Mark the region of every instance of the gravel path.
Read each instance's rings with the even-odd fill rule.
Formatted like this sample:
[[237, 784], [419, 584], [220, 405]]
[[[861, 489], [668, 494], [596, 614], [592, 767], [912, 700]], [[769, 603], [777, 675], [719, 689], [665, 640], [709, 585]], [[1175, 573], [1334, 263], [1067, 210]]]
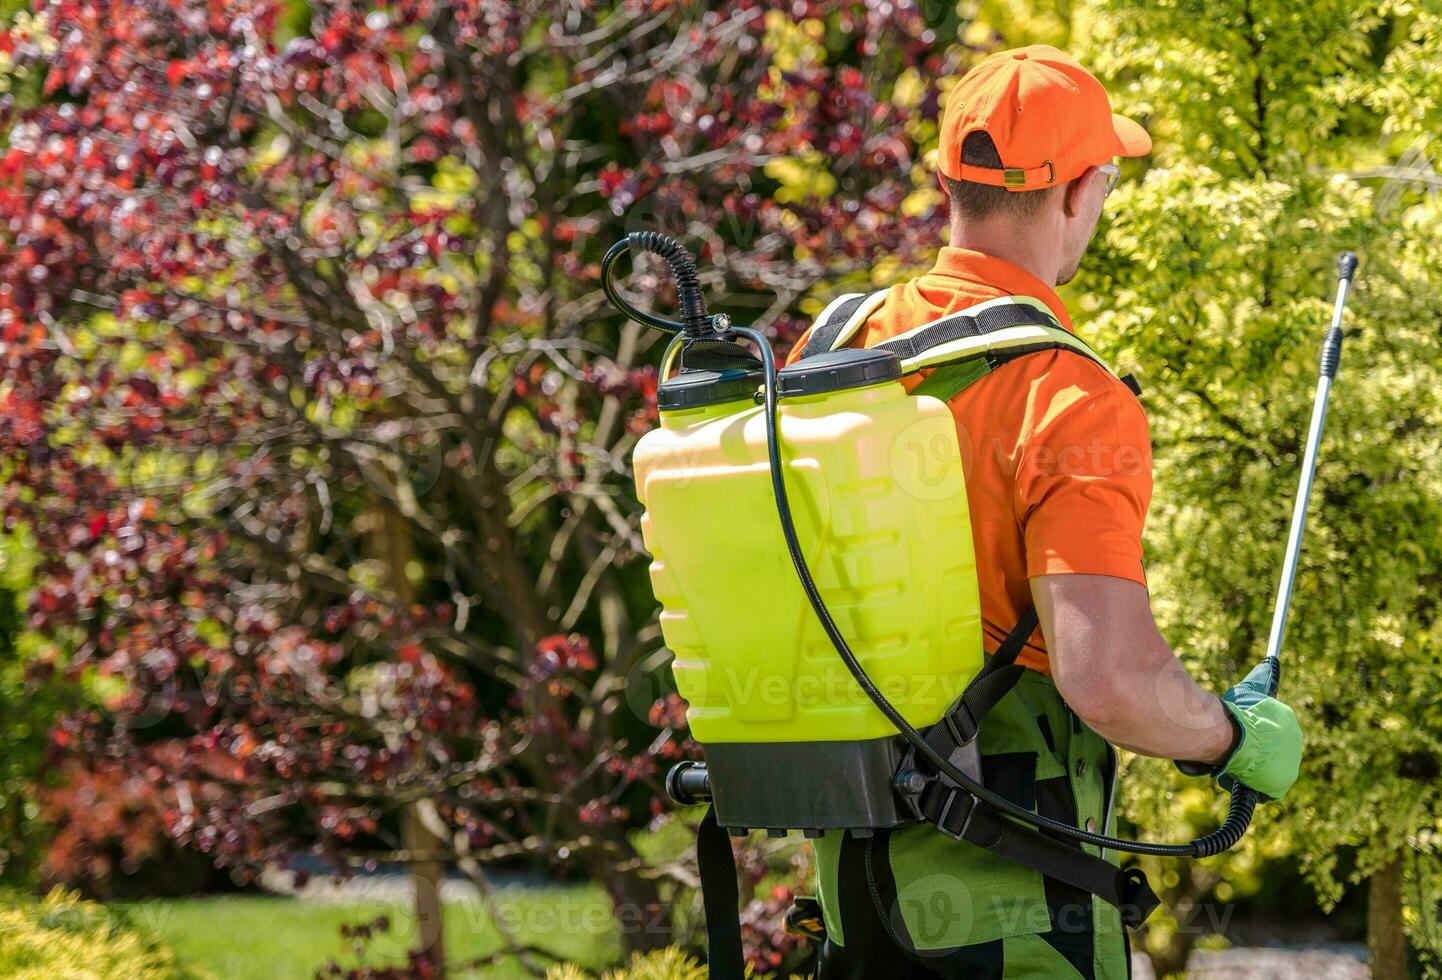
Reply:
[[[1369, 980], [1371, 975], [1365, 963], [1366, 947], [1337, 944], [1325, 946], [1288, 948], [1268, 947], [1238, 947], [1222, 951], [1198, 951], [1193, 953], [1188, 963], [1188, 980], [1293, 980], [1298, 977], [1307, 980]], [[1150, 962], [1143, 956], [1137, 953], [1133, 958], [1133, 980], [1156, 980]]]
[[[412, 880], [403, 873], [360, 874], [344, 879], [328, 875], [311, 875], [297, 888], [295, 874], [289, 870], [269, 869], [261, 873], [259, 883], [266, 891], [307, 901], [334, 904], [350, 904], [364, 902], [410, 902], [414, 894]], [[472, 900], [479, 898], [479, 891], [471, 881], [457, 877], [449, 877], [441, 882], [441, 896], [444, 901]]]

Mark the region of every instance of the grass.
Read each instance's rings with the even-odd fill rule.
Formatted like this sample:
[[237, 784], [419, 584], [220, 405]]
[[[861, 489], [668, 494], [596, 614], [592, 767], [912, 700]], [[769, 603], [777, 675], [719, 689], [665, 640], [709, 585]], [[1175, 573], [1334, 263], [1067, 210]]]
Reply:
[[[364, 961], [373, 966], [403, 963], [416, 934], [409, 904], [380, 901], [334, 904], [267, 896], [224, 896], [122, 903], [112, 905], [137, 929], [154, 935], [173, 950], [184, 964], [207, 971], [220, 980], [308, 980], [332, 960], [347, 968], [359, 962], [339, 930], [342, 924], [361, 924], [383, 914], [390, 917], [390, 931], [371, 940]], [[610, 906], [601, 890], [591, 885], [534, 889], [510, 888], [497, 893], [500, 914], [521, 942], [534, 945], [592, 969], [610, 965], [621, 956]], [[501, 948], [500, 936], [494, 922], [478, 901], [447, 902], [445, 916], [445, 942], [448, 962], [471, 961]], [[512, 959], [487, 966], [482, 973], [487, 979], [530, 976]]]

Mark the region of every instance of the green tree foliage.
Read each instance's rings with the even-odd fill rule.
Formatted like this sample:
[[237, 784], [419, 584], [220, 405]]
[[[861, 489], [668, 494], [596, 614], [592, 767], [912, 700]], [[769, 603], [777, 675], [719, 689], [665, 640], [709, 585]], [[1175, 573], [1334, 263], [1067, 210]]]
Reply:
[[40, 850], [48, 834], [41, 817], [38, 790], [45, 780], [45, 761], [50, 749], [50, 725], [61, 712], [75, 706], [74, 689], [56, 677], [44, 643], [35, 634], [25, 632], [22, 599], [31, 584], [33, 560], [30, 537], [21, 528], [15, 533], [0, 536], [0, 881], [13, 886], [33, 884], [38, 867]]
[[[1284, 656], [1283, 697], [1299, 709], [1309, 741], [1302, 779], [1286, 802], [1261, 809], [1255, 836], [1289, 840], [1325, 906], [1337, 901], [1344, 886], [1402, 859], [1406, 870], [1405, 919], [1413, 943], [1436, 950], [1437, 861], [1442, 850], [1442, 644], [1437, 605], [1442, 565], [1442, 478], [1436, 465], [1440, 423], [1437, 326], [1442, 307], [1437, 182], [1426, 162], [1437, 155], [1439, 24], [1436, 5], [1321, 3], [1097, 0], [1076, 13], [1073, 46], [1106, 74], [1119, 109], [1143, 118], [1156, 141], [1154, 156], [1130, 169], [1136, 180], [1109, 201], [1109, 216], [1070, 300], [1116, 359], [1142, 376], [1156, 452], [1156, 491], [1149, 528], [1149, 575], [1164, 631], [1212, 688], [1224, 689], [1262, 655], [1311, 404], [1318, 342], [1330, 312], [1334, 259], [1344, 247], [1359, 251], [1363, 263], [1348, 315], [1347, 343], [1326, 436]], [[1134, 767], [1132, 810], [1153, 829], [1176, 828], [1185, 798], [1157, 792], [1182, 778], [1151, 764]]]

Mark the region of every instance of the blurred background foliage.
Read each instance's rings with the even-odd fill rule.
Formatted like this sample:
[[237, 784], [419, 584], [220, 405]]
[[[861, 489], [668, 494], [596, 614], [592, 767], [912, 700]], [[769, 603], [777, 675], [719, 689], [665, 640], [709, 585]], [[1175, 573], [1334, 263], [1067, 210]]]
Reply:
[[[700, 250], [712, 305], [766, 328], [782, 350], [836, 292], [884, 285], [925, 269], [946, 228], [932, 165], [938, 108], [956, 77], [987, 51], [1041, 40], [1070, 50], [1105, 78], [1117, 109], [1145, 122], [1155, 152], [1126, 165], [1080, 276], [1062, 292], [1084, 336], [1141, 379], [1158, 461], [1147, 565], [1162, 630], [1210, 687], [1224, 689], [1261, 655], [1338, 251], [1363, 255], [1286, 651], [1283, 690], [1309, 734], [1303, 779], [1233, 853], [1194, 864], [1143, 862], [1168, 903], [1138, 938], [1161, 972], [1179, 972], [1194, 946], [1308, 930], [1320, 938], [1369, 939], [1376, 976], [1442, 969], [1442, 647], [1437, 612], [1442, 563], [1438, 326], [1442, 316], [1437, 159], [1442, 121], [1442, 4], [1253, 1], [898, 2], [455, 4], [451, 21], [429, 4], [234, 3], [256, 34], [239, 38], [182, 3], [154, 23], [174, 37], [125, 36], [91, 18], [79, 42], [58, 28], [88, 4], [4, 2], [6, 125], [63, 125], [61, 106], [123, 96], [126, 74], [81, 81], [75, 68], [117, 50], [152, 69], [157, 92], [204, 121], [221, 157], [181, 157], [182, 183], [155, 158], [142, 182], [207, 255], [170, 267], [178, 242], [138, 263], [117, 243], [54, 251], [45, 302], [6, 300], [6, 514], [0, 557], [0, 881], [30, 891], [58, 881], [106, 895], [231, 888], [221, 871], [311, 853], [343, 865], [399, 856], [425, 868], [476, 860], [565, 876], [613, 874], [612, 895], [676, 908], [667, 937], [695, 949], [699, 938], [685, 824], [656, 804], [656, 767], [689, 748], [677, 727], [628, 489], [627, 448], [652, 419], [656, 339], [627, 330], [597, 298], [599, 253], [625, 230], [657, 226]], [[224, 528], [233, 538], [187, 568], [187, 656], [199, 692], [209, 678], [261, 677], [236, 641], [278, 645], [365, 708], [329, 739], [287, 717], [165, 709], [140, 729], [122, 724], [147, 644], [116, 602], [157, 582], [142, 572], [102, 581], [94, 606], [36, 607], [78, 571], [56, 542], [103, 561], [133, 502], [155, 506], [131, 521], [157, 550], [174, 535], [193, 548]], [[1214, 825], [1223, 803], [1212, 790], [1151, 759], [1130, 762], [1125, 816], [1140, 837], [1182, 840]], [[804, 880], [804, 851], [754, 843], [747, 852], [748, 940], [758, 966], [792, 966], [805, 951], [770, 926]], [[13, 221], [87, 188], [24, 170], [50, 151], [40, 129], [4, 178]], [[225, 118], [196, 96], [207, 58], [275, 74], [283, 110], [238, 85]], [[67, 515], [46, 504], [57, 483], [34, 475], [40, 447], [109, 474]], [[197, 506], [277, 444], [286, 450], [284, 473], [240, 486], [253, 502]], [[468, 98], [528, 108], [496, 145], [477, 138]], [[164, 380], [90, 415], [71, 395], [114, 377]], [[415, 731], [412, 675], [464, 708]], [[525, 756], [538, 719], [582, 764]], [[253, 355], [247, 346], [292, 324], [307, 347]], [[309, 582], [320, 568], [344, 587], [278, 590], [285, 601], [252, 598], [272, 582]], [[12, 222], [4, 257], [17, 284], [34, 264]], [[198, 314], [165, 304], [174, 291], [247, 307]], [[114, 148], [89, 191], [121, 207]], [[301, 245], [264, 265], [274, 212]], [[203, 789], [195, 824], [168, 826], [180, 790]], [[498, 786], [467, 771], [479, 754], [516, 763]], [[364, 773], [331, 766], [344, 742], [368, 746]], [[475, 441], [455, 416], [496, 407], [495, 424]], [[586, 775], [583, 793], [556, 795], [545, 768]], [[171, 421], [130, 440], [108, 436], [157, 410]], [[248, 509], [287, 534], [244, 542]], [[513, 578], [467, 581], [467, 552]], [[438, 18], [467, 60], [434, 56]], [[86, 217], [69, 216], [53, 239], [82, 238]], [[285, 440], [253, 422], [292, 414]], [[611, 856], [576, 860], [598, 833]], [[277, 810], [243, 815], [291, 788]]]

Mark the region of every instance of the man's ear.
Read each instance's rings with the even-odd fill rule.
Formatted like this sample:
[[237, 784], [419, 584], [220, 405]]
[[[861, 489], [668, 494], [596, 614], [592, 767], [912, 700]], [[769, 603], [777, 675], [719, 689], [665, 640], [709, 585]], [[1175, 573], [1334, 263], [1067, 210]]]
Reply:
[[1088, 183], [1098, 171], [1098, 167], [1090, 167], [1082, 174], [1069, 182], [1063, 190], [1063, 212], [1068, 217], [1074, 217], [1079, 213], [1081, 197], [1084, 193]]
[[950, 201], [950, 189], [945, 175], [938, 169], [937, 174], [938, 184], [943, 195]]

